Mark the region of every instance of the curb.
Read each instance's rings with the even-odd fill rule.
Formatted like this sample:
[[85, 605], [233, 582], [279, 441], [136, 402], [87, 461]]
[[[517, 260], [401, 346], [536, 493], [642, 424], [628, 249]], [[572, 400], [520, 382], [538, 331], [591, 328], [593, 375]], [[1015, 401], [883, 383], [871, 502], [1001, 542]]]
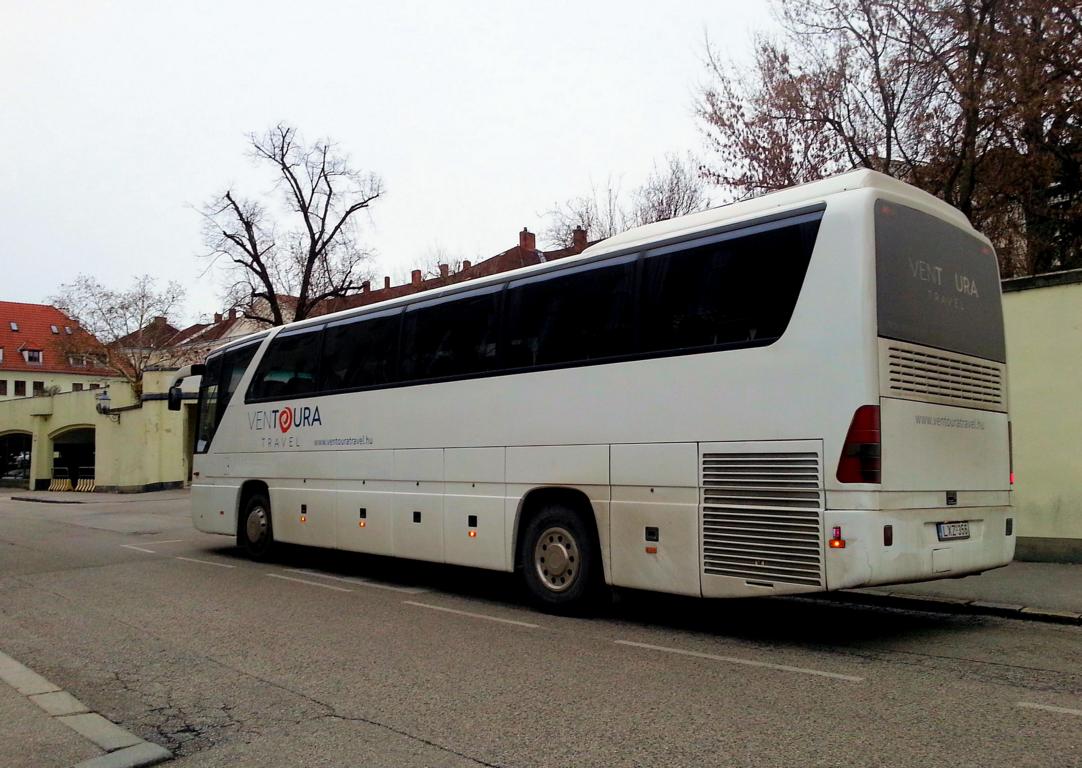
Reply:
[[953, 598], [929, 595], [925, 596], [903, 593], [879, 591], [843, 591], [829, 593], [825, 598], [839, 602], [933, 612], [958, 614], [987, 615], [1039, 622], [1075, 625], [1082, 625], [1082, 613], [962, 598]]
[[147, 742], [85, 706], [81, 701], [4, 653], [0, 651], [0, 679], [37, 706], [48, 716], [61, 723], [92, 742], [106, 753], [79, 763], [74, 768], [139, 768], [156, 764], [172, 757], [172, 753], [159, 745]]
[[81, 500], [64, 500], [36, 498], [21, 496], [11, 496], [9, 500], [36, 503], [61, 504], [79, 504], [88, 503]]

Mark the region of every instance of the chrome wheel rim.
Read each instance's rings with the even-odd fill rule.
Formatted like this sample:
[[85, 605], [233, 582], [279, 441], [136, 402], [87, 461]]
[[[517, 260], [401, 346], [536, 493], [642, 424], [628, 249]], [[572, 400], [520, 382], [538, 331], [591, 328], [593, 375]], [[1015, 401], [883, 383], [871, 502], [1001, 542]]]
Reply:
[[263, 543], [267, 537], [268, 521], [267, 513], [260, 505], [250, 510], [246, 522], [246, 532], [249, 542], [255, 545], [259, 545]]
[[554, 592], [562, 592], [571, 588], [577, 579], [581, 563], [580, 548], [574, 536], [564, 527], [552, 526], [543, 531], [538, 538], [534, 548], [534, 565], [537, 575], [546, 588]]

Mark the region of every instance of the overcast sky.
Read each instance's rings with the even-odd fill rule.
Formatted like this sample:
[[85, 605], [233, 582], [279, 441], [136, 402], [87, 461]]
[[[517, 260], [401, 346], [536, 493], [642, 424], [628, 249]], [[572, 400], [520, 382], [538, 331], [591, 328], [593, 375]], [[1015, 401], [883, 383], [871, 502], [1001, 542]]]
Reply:
[[374, 206], [365, 240], [377, 253], [373, 272], [401, 276], [436, 247], [463, 258], [483, 259], [515, 244], [523, 225], [538, 233], [552, 204], [604, 184], [610, 175], [628, 190], [638, 185], [664, 153], [702, 150], [693, 110], [696, 86], [703, 81], [703, 36], [737, 56], [746, 55], [753, 31], [769, 26], [769, 11], [762, 0], [518, 2], [196, 2], [0, 0], [0, 266], [0, 300], [42, 301], [82, 270], [117, 288], [139, 272], [179, 281], [188, 288], [184, 321], [219, 309], [221, 276], [203, 273], [197, 206], [231, 183], [253, 195], [269, 186], [246, 155], [245, 135], [286, 119], [308, 137], [331, 136], [361, 168], [381, 174], [388, 194]]

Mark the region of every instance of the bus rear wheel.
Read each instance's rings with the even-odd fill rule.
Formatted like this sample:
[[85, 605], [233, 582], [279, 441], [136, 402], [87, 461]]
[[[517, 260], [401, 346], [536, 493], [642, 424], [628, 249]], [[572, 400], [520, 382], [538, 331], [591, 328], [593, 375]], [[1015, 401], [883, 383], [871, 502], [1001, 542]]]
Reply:
[[593, 607], [602, 589], [601, 566], [596, 539], [591, 530], [573, 510], [560, 505], [548, 505], [527, 524], [522, 541], [521, 560], [525, 584], [534, 602], [544, 609], [559, 613], [582, 613]]
[[256, 560], [264, 560], [270, 555], [274, 543], [269, 500], [263, 493], [255, 493], [248, 497], [242, 511], [240, 522], [238, 526], [238, 543], [248, 556]]

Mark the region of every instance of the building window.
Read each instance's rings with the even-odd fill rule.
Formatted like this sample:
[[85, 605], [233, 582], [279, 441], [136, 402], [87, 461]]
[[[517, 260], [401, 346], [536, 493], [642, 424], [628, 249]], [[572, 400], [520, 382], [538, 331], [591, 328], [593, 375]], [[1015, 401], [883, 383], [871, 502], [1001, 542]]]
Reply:
[[87, 356], [83, 355], [77, 355], [73, 354], [68, 356], [68, 362], [70, 367], [87, 367], [88, 363]]
[[0, 380], [0, 396], [7, 396], [7, 380]]
[[14, 397], [26, 397], [26, 381], [16, 380], [14, 383]]
[[43, 354], [42, 350], [36, 350], [28, 349], [23, 351], [25, 361], [30, 364], [41, 364], [43, 361]]
[[58, 326], [54, 324], [55, 325], [50, 325], [50, 327], [51, 333], [55, 334], [59, 334], [59, 330]]
[[89, 390], [94, 390], [99, 389], [100, 385], [97, 383], [93, 383], [89, 384]]
[[83, 391], [83, 384], [81, 383], [73, 383], [72, 387], [72, 391], [75, 392]]
[[4, 351], [2, 347], [0, 347], [0, 363], [4, 362], [3, 361], [3, 353]]
[[72, 333], [72, 328], [69, 326], [64, 326], [64, 330], [67, 335], [71, 335]]
[[10, 322], [10, 327], [11, 331], [16, 332], [20, 331], [17, 322], [13, 321]]
[[32, 386], [32, 394], [35, 396], [40, 396], [44, 395], [45, 389], [43, 381], [33, 381]]

